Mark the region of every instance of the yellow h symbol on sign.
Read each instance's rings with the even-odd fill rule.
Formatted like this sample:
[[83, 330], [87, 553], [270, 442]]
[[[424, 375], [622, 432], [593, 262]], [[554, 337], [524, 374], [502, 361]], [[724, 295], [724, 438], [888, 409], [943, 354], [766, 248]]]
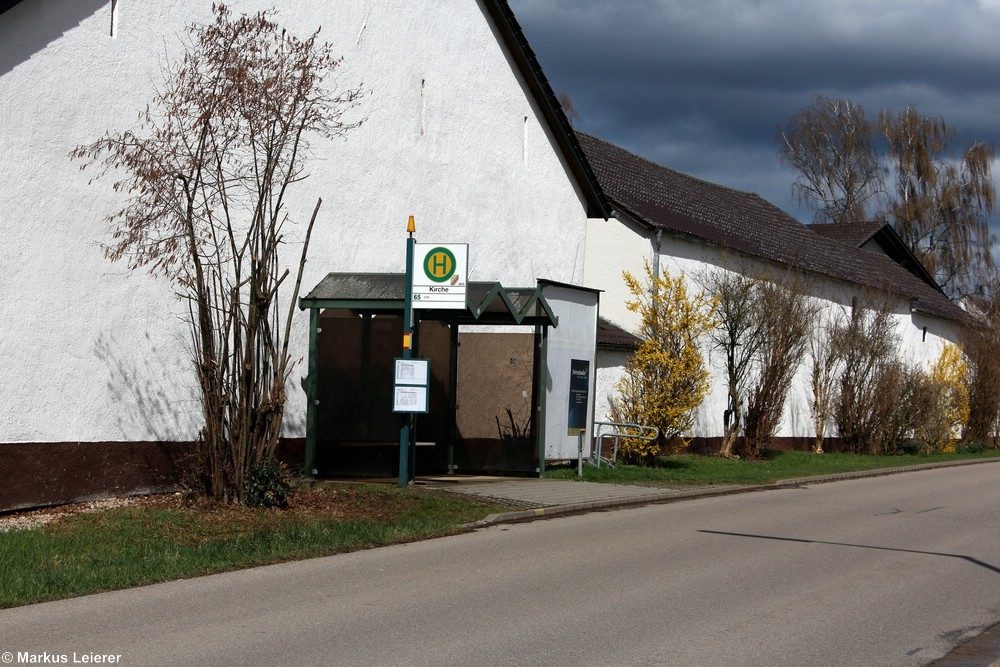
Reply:
[[437, 247], [428, 252], [425, 258], [423, 267], [425, 275], [431, 280], [435, 282], [444, 282], [451, 278], [455, 271], [456, 267], [456, 260], [454, 255], [449, 249], [442, 247]]

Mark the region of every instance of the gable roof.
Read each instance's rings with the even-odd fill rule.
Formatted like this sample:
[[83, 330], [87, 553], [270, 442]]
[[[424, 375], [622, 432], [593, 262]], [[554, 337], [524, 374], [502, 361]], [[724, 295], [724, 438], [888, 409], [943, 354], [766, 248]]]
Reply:
[[823, 236], [845, 243], [854, 247], [861, 248], [864, 244], [873, 239], [876, 234], [886, 223], [879, 221], [864, 221], [862, 222], [816, 223], [808, 226], [815, 232]]
[[[506, 0], [483, 0], [483, 5], [495, 27], [500, 39], [512, 58], [530, 93], [537, 103], [544, 119], [550, 127], [557, 146], [564, 156], [569, 170], [579, 186], [585, 204], [588, 217], [599, 217], [607, 219], [610, 215], [611, 209], [583, 153], [570, 123], [564, 112], [523, 32]], [[24, 0], [0, 0], [0, 14], [17, 5]]]
[[577, 136], [564, 112], [523, 32], [506, 0], [484, 0], [484, 6], [499, 31], [499, 36], [510, 53], [531, 94], [538, 103], [543, 116], [550, 126], [556, 142], [566, 158], [569, 169], [580, 186], [587, 205], [587, 216], [607, 219], [611, 213], [611, 208], [580, 146]]
[[885, 254], [929, 285], [942, 292], [940, 287], [931, 275], [890, 225], [883, 221], [869, 221], [867, 222], [849, 222], [814, 224], [809, 228], [823, 236], [837, 240], [857, 248], [861, 248], [871, 241], [875, 242]]
[[758, 195], [710, 183], [659, 165], [597, 138], [577, 132], [580, 144], [610, 203], [636, 220], [651, 227], [798, 270], [806, 271], [865, 287], [897, 294], [909, 300], [913, 309], [937, 317], [957, 321], [965, 320], [965, 313], [940, 292], [886, 256], [870, 253], [816, 233]]

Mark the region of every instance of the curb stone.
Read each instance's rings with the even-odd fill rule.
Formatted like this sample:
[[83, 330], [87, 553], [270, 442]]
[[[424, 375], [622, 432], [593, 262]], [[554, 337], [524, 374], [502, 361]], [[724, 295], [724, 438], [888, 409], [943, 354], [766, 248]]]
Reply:
[[672, 502], [761, 490], [760, 487], [738, 485], [707, 489], [703, 487], [688, 492], [666, 491], [660, 494], [652, 493], [641, 497], [615, 498], [543, 507], [492, 514], [471, 525], [478, 526], [553, 517], [555, 516], [604, 510], [646, 504], [664, 504]]
[[[671, 490], [638, 497], [616, 498], [534, 508], [492, 514], [481, 520], [469, 525], [473, 527], [483, 527], [496, 524], [549, 518], [557, 516], [649, 504], [662, 504], [702, 498], [760, 491], [799, 487], [807, 485], [854, 479], [883, 476], [949, 467], [995, 463], [1000, 462], [1000, 458], [989, 458], [972, 460], [911, 465], [843, 473], [835, 473], [811, 477], [787, 479], [760, 485], [732, 485], [713, 487], [699, 487], [690, 491]], [[988, 667], [1000, 667], [999, 662]]]

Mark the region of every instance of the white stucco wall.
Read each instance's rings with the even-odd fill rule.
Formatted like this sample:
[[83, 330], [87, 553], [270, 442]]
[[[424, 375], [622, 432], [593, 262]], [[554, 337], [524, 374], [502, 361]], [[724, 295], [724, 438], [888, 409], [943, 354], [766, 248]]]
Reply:
[[[637, 277], [644, 277], [644, 259], [654, 264], [656, 239], [652, 231], [627, 219], [619, 221], [590, 221], [588, 228], [588, 243], [585, 276], [586, 283], [604, 290], [601, 299], [601, 316], [630, 331], [636, 331], [640, 322], [638, 315], [627, 310], [624, 302], [631, 297], [621, 276], [627, 270]], [[687, 278], [689, 293], [698, 293], [698, 277], [715, 270], [735, 270], [758, 276], [777, 270], [763, 261], [720, 251], [715, 247], [682, 239], [674, 235], [662, 234], [659, 244], [659, 266], [675, 276], [681, 273]], [[900, 356], [906, 362], [927, 368], [939, 357], [943, 344], [957, 341], [958, 333], [953, 323], [911, 312], [907, 301], [897, 298], [893, 312], [900, 343]], [[723, 354], [712, 349], [706, 340], [702, 346], [703, 357], [711, 376], [709, 393], [696, 414], [696, 424], [690, 435], [694, 437], [716, 437], [722, 435], [727, 396]], [[814, 432], [811, 410], [810, 358], [807, 352], [793, 380], [778, 437], [811, 437]], [[849, 312], [853, 297], [865, 297], [865, 291], [851, 284], [811, 274], [808, 278], [809, 292], [819, 307], [818, 320]], [[598, 349], [598, 398], [596, 420], [608, 419], [609, 402], [615, 383], [622, 374], [627, 357], [620, 352]]]
[[[110, 239], [103, 218], [122, 204], [107, 179], [95, 182], [66, 156], [74, 146], [98, 139], [105, 131], [130, 129], [152, 95], [164, 59], [176, 58], [186, 24], [210, 20], [210, 3], [179, 0], [120, 1], [114, 37], [111, 2], [96, 0], [31, 0], [0, 15], [0, 177], [3, 183], [0, 219], [7, 233], [0, 258], [0, 370], [0, 442], [191, 439], [199, 427], [198, 400], [185, 348], [188, 335], [180, 316], [186, 311], [165, 282], [103, 259], [99, 244]], [[292, 218], [305, 223], [318, 195], [325, 201], [313, 239], [302, 291], [307, 291], [329, 271], [403, 271], [406, 216], [415, 215], [418, 241], [469, 243], [471, 277], [533, 287], [537, 278], [582, 283], [586, 217], [581, 197], [478, 2], [439, 0], [414, 4], [406, 0], [297, 0], [280, 3], [279, 22], [300, 37], [322, 26], [322, 34], [345, 58], [335, 83], [341, 87], [359, 86], [367, 93], [354, 116], [368, 119], [344, 141], [313, 145], [316, 155], [306, 168], [311, 175], [290, 197]], [[291, 375], [286, 435], [304, 435], [303, 363]], [[305, 359], [307, 313], [297, 313], [292, 358]], [[227, 3], [235, 13], [268, 8], [275, 3], [237, 0]]]

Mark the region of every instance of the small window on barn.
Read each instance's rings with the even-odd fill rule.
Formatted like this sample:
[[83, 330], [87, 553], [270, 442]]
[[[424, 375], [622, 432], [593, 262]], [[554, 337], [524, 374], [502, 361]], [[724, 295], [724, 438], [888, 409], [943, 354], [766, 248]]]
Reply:
[[420, 118], [420, 137], [424, 136], [426, 132], [426, 122], [427, 100], [427, 84], [426, 79], [421, 79], [421, 95]]
[[528, 116], [524, 116], [523, 119], [522, 146], [522, 158], [523, 164], [527, 165], [528, 161]]

